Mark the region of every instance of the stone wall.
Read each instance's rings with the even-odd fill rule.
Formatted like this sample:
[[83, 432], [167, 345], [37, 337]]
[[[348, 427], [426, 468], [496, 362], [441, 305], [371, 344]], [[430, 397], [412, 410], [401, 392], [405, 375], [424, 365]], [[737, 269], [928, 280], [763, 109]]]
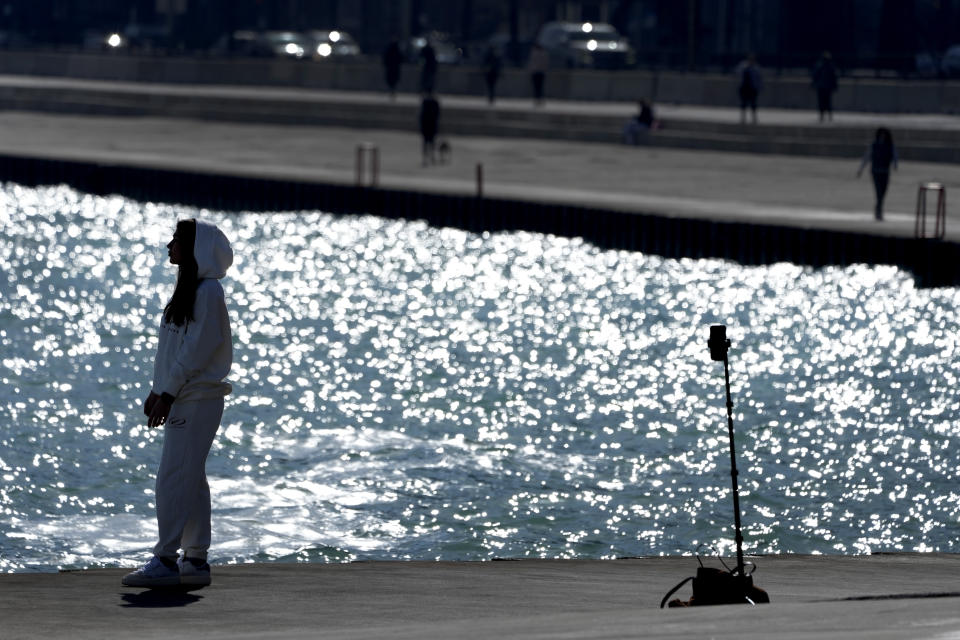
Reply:
[[[71, 53], [4, 52], [0, 59], [0, 73], [141, 82], [280, 86], [355, 91], [380, 91], [384, 89], [381, 65], [371, 62], [337, 63], [267, 59], [160, 58]], [[551, 70], [546, 78], [547, 98], [577, 100], [631, 101], [644, 97], [656, 102], [728, 107], [737, 103], [736, 78], [731, 75], [641, 71]], [[960, 81], [842, 78], [835, 100], [836, 110], [871, 112], [960, 113]], [[768, 72], [760, 101], [762, 107], [812, 109], [816, 104], [808, 79], [801, 76], [777, 76]], [[440, 93], [474, 95], [485, 94], [482, 71], [474, 66], [441, 67], [436, 86]], [[529, 97], [530, 91], [528, 74], [522, 69], [505, 69], [496, 92], [502, 97]], [[418, 68], [408, 65], [402, 70], [400, 91], [415, 92], [418, 86]]]

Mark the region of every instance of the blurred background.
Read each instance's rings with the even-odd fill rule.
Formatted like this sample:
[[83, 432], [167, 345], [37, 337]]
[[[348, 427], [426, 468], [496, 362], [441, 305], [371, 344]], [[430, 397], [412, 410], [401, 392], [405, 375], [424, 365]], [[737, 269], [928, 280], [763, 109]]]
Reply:
[[427, 39], [432, 40], [440, 64], [480, 65], [487, 48], [494, 47], [507, 65], [523, 66], [534, 41], [549, 49], [552, 66], [657, 69], [727, 73], [749, 52], [755, 52], [764, 67], [781, 73], [806, 72], [823, 50], [831, 51], [843, 75], [939, 78], [960, 75], [960, 0], [562, 0], [83, 0], [6, 0], [0, 3], [0, 45], [3, 49], [108, 52], [117, 55], [164, 55], [218, 57], [290, 57], [313, 63], [331, 59], [376, 62], [389, 42], [395, 38], [411, 63]]

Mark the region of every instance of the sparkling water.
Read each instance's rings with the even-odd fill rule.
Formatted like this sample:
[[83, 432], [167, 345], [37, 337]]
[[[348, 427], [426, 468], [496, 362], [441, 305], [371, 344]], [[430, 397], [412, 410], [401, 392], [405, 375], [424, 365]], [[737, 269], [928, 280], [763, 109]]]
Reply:
[[153, 483], [163, 431], [145, 427], [141, 406], [149, 389], [159, 316], [176, 280], [164, 247], [178, 218], [199, 217], [220, 225], [233, 243], [237, 261], [224, 281], [234, 332], [233, 391], [207, 467], [214, 498], [214, 562], [392, 559], [595, 558], [692, 553], [701, 543], [732, 551], [730, 465], [721, 364], [710, 360], [706, 342], [710, 323], [728, 324], [745, 546], [747, 553], [864, 553], [899, 550], [960, 551], [958, 464], [958, 291], [918, 289], [909, 273], [887, 266], [813, 269], [787, 264], [751, 268], [719, 260], [670, 260], [634, 252], [601, 250], [580, 240], [527, 233], [478, 234], [368, 216], [335, 216], [318, 212], [226, 213], [87, 195], [62, 187], [32, 189], [6, 184], [0, 192], [0, 572], [132, 564], [146, 559], [155, 540]]

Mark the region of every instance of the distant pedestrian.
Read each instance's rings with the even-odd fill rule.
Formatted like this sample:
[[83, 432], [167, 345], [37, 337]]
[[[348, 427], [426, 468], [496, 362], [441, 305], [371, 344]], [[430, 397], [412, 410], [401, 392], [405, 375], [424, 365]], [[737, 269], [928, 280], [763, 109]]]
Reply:
[[741, 124], [746, 124], [746, 109], [750, 108], [752, 116], [752, 123], [757, 125], [757, 107], [758, 97], [762, 89], [762, 76], [756, 62], [756, 57], [752, 53], [737, 66], [738, 86], [738, 92], [740, 100], [741, 118]]
[[649, 131], [656, 127], [657, 123], [652, 106], [648, 103], [646, 99], [641, 99], [638, 103], [638, 110], [637, 114], [628, 120], [623, 129], [622, 137], [625, 144], [636, 145], [643, 141]]
[[422, 100], [419, 118], [420, 131], [422, 136], [422, 165], [435, 164], [436, 160], [435, 151], [435, 140], [439, 129], [440, 107], [439, 102], [432, 93], [425, 93]]
[[879, 221], [883, 219], [883, 201], [889, 184], [891, 165], [895, 169], [899, 168], [896, 150], [890, 130], [882, 127], [876, 130], [874, 140], [867, 148], [856, 176], [860, 177], [866, 165], [870, 163], [872, 176], [876, 194], [875, 219]]
[[825, 119], [832, 120], [832, 103], [833, 93], [838, 89], [838, 84], [836, 67], [829, 51], [824, 51], [814, 68], [812, 75], [812, 85], [816, 92], [819, 112], [819, 119], [822, 123]]
[[386, 82], [391, 99], [395, 99], [396, 95], [396, 88], [399, 81], [403, 56], [398, 42], [395, 38], [387, 46], [383, 52], [382, 58]]
[[496, 49], [491, 44], [486, 51], [483, 62], [484, 70], [484, 76], [489, 104], [493, 104], [495, 100], [495, 93], [501, 70], [502, 63], [501, 58]]
[[211, 571], [207, 559], [211, 536], [211, 505], [205, 463], [222, 418], [225, 396], [231, 392], [231, 384], [225, 381], [232, 364], [231, 328], [221, 280], [233, 261], [233, 252], [225, 235], [213, 225], [190, 219], [177, 222], [172, 240], [167, 244], [169, 263], [179, 266], [176, 287], [161, 317], [151, 390], [143, 406], [149, 428], [164, 426], [163, 448], [156, 478], [155, 499], [159, 538], [153, 549], [153, 558], [141, 568], [122, 577], [122, 584], [135, 587], [155, 587], [186, 585], [204, 586], [211, 584]]
[[538, 106], [543, 104], [545, 76], [549, 65], [549, 55], [545, 49], [539, 44], [534, 44], [531, 51], [528, 61], [528, 70], [530, 74], [533, 93], [534, 104]]
[[420, 56], [422, 61], [420, 81], [420, 85], [421, 93], [430, 94], [434, 93], [438, 63], [435, 50], [429, 40], [420, 51]]

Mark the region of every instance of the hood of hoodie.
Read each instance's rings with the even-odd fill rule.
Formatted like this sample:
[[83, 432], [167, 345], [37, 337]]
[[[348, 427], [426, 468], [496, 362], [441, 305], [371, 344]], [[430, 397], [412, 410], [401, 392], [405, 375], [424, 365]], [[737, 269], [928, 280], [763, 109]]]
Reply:
[[213, 278], [219, 279], [224, 277], [228, 268], [233, 264], [233, 253], [228, 240], [221, 230], [211, 224], [196, 220], [196, 233], [194, 247], [194, 257], [198, 266], [198, 279]]

